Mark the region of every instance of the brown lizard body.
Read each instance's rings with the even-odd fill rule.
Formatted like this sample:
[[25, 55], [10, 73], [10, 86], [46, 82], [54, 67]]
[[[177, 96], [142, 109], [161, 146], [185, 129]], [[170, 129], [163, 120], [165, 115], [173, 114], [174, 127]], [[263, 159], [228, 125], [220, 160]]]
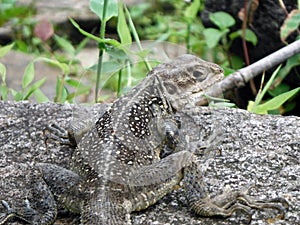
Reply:
[[[175, 188], [183, 181], [190, 207], [199, 215], [208, 216], [230, 216], [235, 210], [241, 210], [250, 215], [251, 208], [273, 208], [283, 211], [284, 209], [281, 205], [273, 202], [266, 203], [257, 201], [241, 191], [232, 192], [210, 199], [205, 186], [201, 172], [198, 167], [196, 156], [186, 148], [185, 142], [178, 137], [179, 125], [174, 117], [175, 113], [188, 105], [194, 105], [205, 91], [223, 77], [223, 70], [215, 64], [209, 63], [191, 55], [184, 55], [171, 62], [162, 64], [151, 71], [144, 80], [127, 94], [115, 101], [112, 105], [97, 121], [93, 126], [85, 130], [84, 134], [80, 133], [79, 137], [73, 138], [78, 141], [72, 157], [71, 171], [56, 165], [46, 164], [39, 164], [43, 179], [57, 200], [70, 210], [81, 214], [81, 224], [130, 224], [130, 212], [145, 209], [156, 202]], [[51, 224], [55, 218], [50, 217], [47, 222], [39, 224]]]

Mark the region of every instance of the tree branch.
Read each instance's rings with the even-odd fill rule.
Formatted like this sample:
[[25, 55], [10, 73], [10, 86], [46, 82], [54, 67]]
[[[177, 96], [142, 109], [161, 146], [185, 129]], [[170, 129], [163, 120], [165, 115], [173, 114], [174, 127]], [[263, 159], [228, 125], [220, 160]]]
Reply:
[[[284, 47], [277, 51], [252, 64], [233, 73], [228, 76], [216, 85], [221, 88], [214, 87], [209, 90], [206, 94], [210, 96], [220, 96], [221, 94], [233, 89], [242, 87], [246, 85], [246, 83], [258, 75], [271, 68], [285, 61], [289, 58], [299, 53], [300, 51], [300, 40], [298, 40]], [[201, 100], [199, 104], [200, 105], [207, 103], [207, 100]]]

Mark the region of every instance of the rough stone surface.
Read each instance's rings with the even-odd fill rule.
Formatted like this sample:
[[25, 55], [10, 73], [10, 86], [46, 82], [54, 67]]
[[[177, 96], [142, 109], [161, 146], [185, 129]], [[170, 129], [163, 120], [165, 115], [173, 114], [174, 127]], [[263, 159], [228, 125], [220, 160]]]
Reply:
[[[190, 150], [199, 152], [199, 163], [202, 167], [205, 179], [211, 192], [220, 192], [225, 188], [237, 189], [248, 187], [255, 184], [256, 188], [249, 192], [254, 196], [265, 198], [284, 197], [291, 204], [284, 220], [278, 219], [274, 210], [254, 210], [252, 224], [300, 224], [300, 218], [300, 165], [300, 119], [296, 117], [286, 117], [266, 115], [264, 116], [251, 114], [243, 110], [229, 109], [215, 109], [204, 107], [198, 107], [179, 114], [183, 119], [181, 133], [189, 140]], [[84, 114], [90, 111], [95, 114], [101, 114], [106, 106], [97, 104], [87, 111], [73, 105], [41, 104], [34, 104], [26, 102], [0, 102], [0, 165], [4, 169], [3, 159], [10, 158], [12, 162], [25, 163], [32, 161], [44, 161], [57, 163], [67, 167], [71, 149], [65, 146], [61, 146], [52, 141], [45, 143], [44, 128], [52, 122], [56, 122], [63, 126], [68, 124], [76, 114]], [[216, 218], [199, 218], [188, 209], [187, 202], [184, 196], [184, 190], [180, 189], [165, 197], [156, 204], [143, 211], [132, 214], [133, 224], [243, 224], [247, 223], [247, 217], [238, 212], [228, 219]], [[77, 224], [77, 216], [62, 214], [55, 224]], [[30, 149], [36, 149], [36, 154], [25, 154]], [[199, 150], [199, 146], [207, 146], [207, 150]], [[56, 153], [48, 156], [48, 152]]]

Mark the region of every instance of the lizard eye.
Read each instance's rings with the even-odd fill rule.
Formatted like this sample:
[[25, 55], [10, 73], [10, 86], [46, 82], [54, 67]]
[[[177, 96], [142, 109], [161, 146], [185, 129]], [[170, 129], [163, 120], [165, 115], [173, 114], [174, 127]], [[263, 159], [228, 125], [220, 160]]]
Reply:
[[197, 80], [201, 82], [201, 81], [205, 80], [206, 77], [205, 74], [204, 75], [202, 71], [195, 70], [194, 72], [193, 70], [193, 75]]

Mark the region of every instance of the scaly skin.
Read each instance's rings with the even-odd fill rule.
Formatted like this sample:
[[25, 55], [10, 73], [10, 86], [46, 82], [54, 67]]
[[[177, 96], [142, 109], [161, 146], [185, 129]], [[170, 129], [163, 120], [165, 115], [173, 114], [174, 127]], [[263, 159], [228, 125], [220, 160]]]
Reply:
[[[241, 210], [250, 215], [251, 208], [274, 208], [284, 212], [283, 207], [275, 201], [267, 202], [257, 201], [241, 191], [230, 192], [210, 199], [203, 181], [201, 172], [198, 168], [196, 156], [186, 148], [186, 142], [179, 136], [180, 119], [173, 115], [188, 105], [195, 105], [203, 93], [222, 78], [224, 72], [218, 65], [206, 62], [192, 55], [184, 55], [171, 62], [162, 64], [152, 70], [144, 80], [127, 94], [115, 101], [112, 105], [97, 121], [94, 125], [87, 125], [87, 128], [71, 130], [70, 141], [76, 147], [72, 156], [71, 171], [56, 165], [41, 163], [37, 165], [47, 189], [51, 191], [57, 201], [71, 211], [81, 213], [81, 224], [106, 224], [111, 225], [131, 224], [130, 217], [130, 212], [145, 209], [173, 190], [182, 180], [191, 207], [197, 214], [205, 216], [230, 216], [235, 210]], [[38, 224], [34, 219], [27, 216], [22, 219]], [[12, 215], [9, 205], [4, 202], [9, 211], [8, 215]], [[53, 216], [45, 224], [51, 224], [54, 220]], [[80, 121], [75, 127], [83, 127]]]

